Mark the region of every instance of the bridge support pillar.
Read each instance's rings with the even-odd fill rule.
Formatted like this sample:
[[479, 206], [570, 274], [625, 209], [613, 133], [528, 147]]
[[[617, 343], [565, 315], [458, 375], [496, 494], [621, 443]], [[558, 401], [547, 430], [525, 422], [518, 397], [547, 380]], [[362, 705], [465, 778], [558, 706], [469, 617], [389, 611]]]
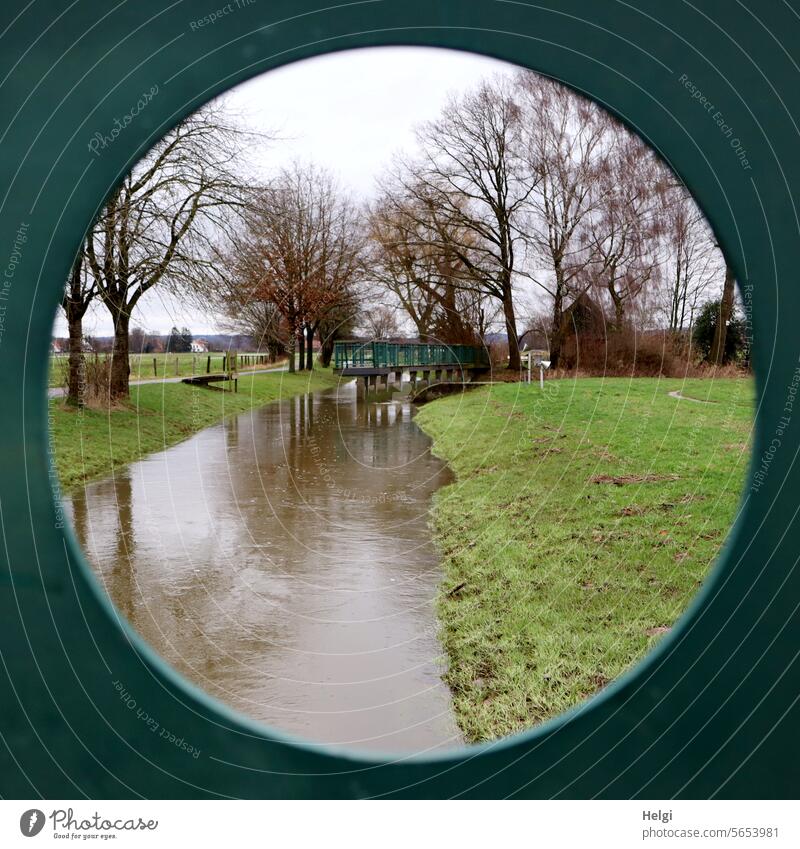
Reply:
[[395, 382], [398, 386], [402, 386], [402, 370], [396, 370], [394, 373]]
[[409, 377], [412, 388], [416, 388], [417, 378], [417, 370], [409, 370]]

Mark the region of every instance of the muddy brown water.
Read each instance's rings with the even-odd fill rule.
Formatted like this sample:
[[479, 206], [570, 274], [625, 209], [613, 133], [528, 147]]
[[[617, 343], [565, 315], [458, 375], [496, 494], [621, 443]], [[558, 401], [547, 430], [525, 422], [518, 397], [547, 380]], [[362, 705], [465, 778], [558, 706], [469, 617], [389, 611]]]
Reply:
[[115, 606], [161, 656], [194, 684], [248, 716], [311, 741], [386, 752], [423, 752], [460, 744], [448, 690], [440, 678], [445, 667], [433, 602], [442, 573], [428, 525], [431, 496], [452, 478], [446, 467], [430, 453], [430, 441], [413, 422], [408, 402], [357, 402], [354, 383], [333, 390], [291, 398], [227, 419], [176, 446], [130, 465], [112, 479], [93, 483], [65, 500], [76, 534]]

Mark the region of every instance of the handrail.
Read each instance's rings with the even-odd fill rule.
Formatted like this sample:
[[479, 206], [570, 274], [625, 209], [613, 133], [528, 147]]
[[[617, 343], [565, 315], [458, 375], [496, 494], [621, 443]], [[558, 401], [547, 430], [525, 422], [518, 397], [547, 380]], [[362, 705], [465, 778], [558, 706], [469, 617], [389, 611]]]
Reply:
[[489, 366], [488, 353], [483, 346], [416, 343], [395, 343], [376, 340], [368, 341], [338, 341], [334, 343], [333, 368], [337, 370], [352, 368], [401, 368], [443, 365], [470, 366]]

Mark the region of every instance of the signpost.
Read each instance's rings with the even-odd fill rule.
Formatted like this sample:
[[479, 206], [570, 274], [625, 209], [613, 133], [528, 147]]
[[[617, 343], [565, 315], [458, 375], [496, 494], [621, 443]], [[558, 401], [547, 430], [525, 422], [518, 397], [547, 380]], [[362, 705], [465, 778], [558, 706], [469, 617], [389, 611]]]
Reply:
[[527, 367], [527, 383], [532, 383], [532, 370], [535, 365], [539, 370], [539, 380], [540, 388], [544, 389], [544, 370], [549, 367], [549, 351], [537, 350], [522, 351], [521, 356], [525, 359]]

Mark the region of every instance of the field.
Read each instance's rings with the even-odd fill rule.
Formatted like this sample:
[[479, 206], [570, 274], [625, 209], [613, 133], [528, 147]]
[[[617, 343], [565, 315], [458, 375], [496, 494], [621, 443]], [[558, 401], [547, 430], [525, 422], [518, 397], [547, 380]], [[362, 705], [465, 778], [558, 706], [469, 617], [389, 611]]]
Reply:
[[[243, 412], [273, 400], [333, 385], [338, 381], [331, 370], [318, 367], [311, 372], [240, 375], [238, 393], [218, 391], [176, 383], [161, 383], [132, 386], [130, 402], [113, 410], [79, 409], [68, 408], [60, 398], [50, 400], [50, 424], [61, 488], [67, 491], [91, 479], [113, 475], [114, 470], [146, 455], [170, 446], [232, 414]], [[226, 382], [215, 386], [231, 388]]]
[[[187, 376], [206, 373], [209, 357], [211, 358], [210, 371], [220, 373], [223, 368], [223, 353], [197, 354], [188, 353], [172, 354], [134, 354], [130, 356], [131, 381], [148, 380]], [[49, 387], [61, 387], [65, 385], [65, 376], [68, 360], [67, 355], [51, 355], [49, 377]], [[239, 370], [266, 368], [281, 363], [259, 363], [256, 358], [264, 357], [264, 354], [239, 354]], [[106, 358], [107, 354], [99, 354], [99, 358]], [[94, 356], [86, 353], [87, 358]]]
[[[420, 409], [416, 421], [434, 440], [434, 452], [448, 461], [458, 480], [438, 493], [433, 518], [435, 537], [443, 555], [445, 577], [438, 603], [442, 641], [450, 664], [446, 677], [452, 691], [457, 719], [468, 742], [488, 740], [523, 729], [555, 715], [601, 689], [653, 646], [681, 614], [705, 577], [736, 514], [749, 453], [754, 391], [751, 380], [588, 379], [549, 381], [543, 393], [537, 385], [505, 384], [439, 400]], [[708, 403], [675, 399], [670, 390]]]

